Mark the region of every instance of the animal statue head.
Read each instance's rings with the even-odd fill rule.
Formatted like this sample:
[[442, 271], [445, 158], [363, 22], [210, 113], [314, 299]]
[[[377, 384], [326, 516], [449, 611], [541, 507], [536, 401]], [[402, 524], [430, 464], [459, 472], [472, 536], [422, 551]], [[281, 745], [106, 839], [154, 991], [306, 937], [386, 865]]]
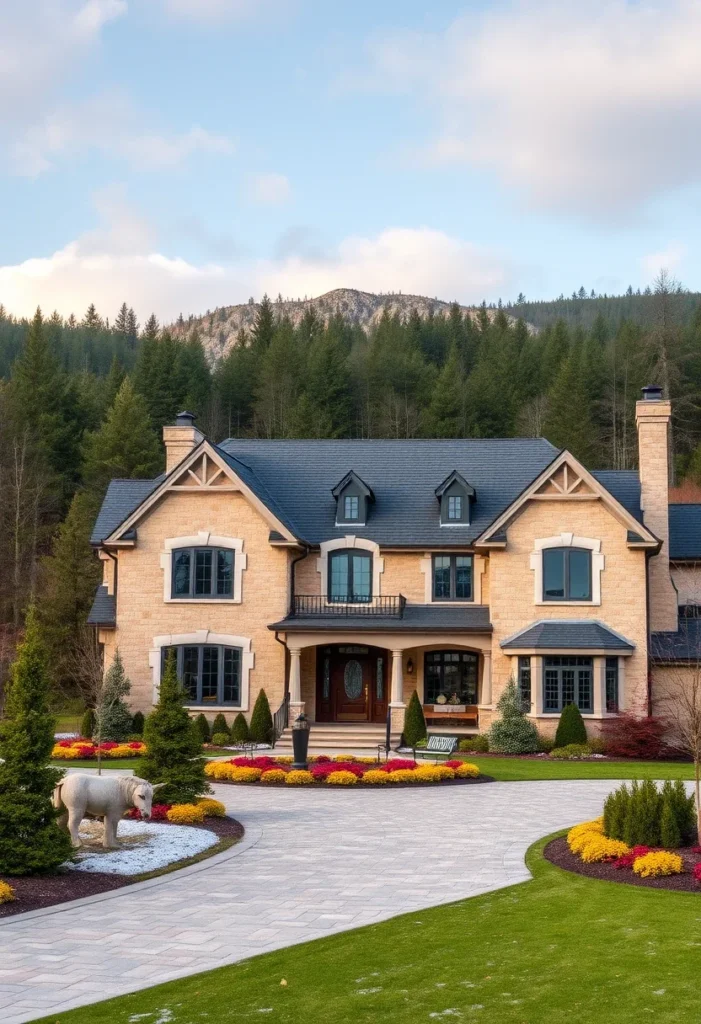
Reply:
[[130, 791], [130, 796], [133, 807], [139, 810], [143, 819], [148, 819], [151, 815], [153, 799], [153, 795], [157, 790], [166, 785], [163, 783], [154, 785], [145, 780], [136, 777], [132, 777], [123, 780]]

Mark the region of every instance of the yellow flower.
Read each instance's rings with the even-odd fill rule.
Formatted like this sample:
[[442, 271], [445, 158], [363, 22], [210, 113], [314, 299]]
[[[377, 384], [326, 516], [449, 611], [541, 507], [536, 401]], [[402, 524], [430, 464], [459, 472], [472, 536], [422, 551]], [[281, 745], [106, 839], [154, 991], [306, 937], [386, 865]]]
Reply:
[[579, 854], [581, 847], [583, 839], [584, 840], [592, 834], [603, 835], [603, 818], [599, 818], [592, 821], [585, 822], [577, 825], [570, 829], [567, 835], [567, 843], [572, 853]]
[[635, 859], [632, 870], [641, 877], [648, 878], [678, 874], [683, 871], [683, 859], [677, 854], [666, 851], [653, 851]]
[[301, 770], [292, 770], [286, 774], [285, 783], [291, 785], [304, 785], [313, 784], [314, 780], [313, 776], [309, 771]]
[[284, 783], [286, 779], [287, 774], [282, 768], [274, 768], [264, 771], [260, 779], [261, 783], [275, 784]]
[[205, 817], [222, 817], [226, 816], [226, 809], [224, 803], [212, 798], [202, 798], [197, 801], [197, 806], [204, 810]]
[[199, 824], [205, 821], [205, 811], [203, 807], [193, 804], [174, 804], [167, 812], [167, 817], [170, 822], [178, 824]]
[[584, 838], [579, 853], [581, 860], [585, 863], [594, 863], [622, 856], [630, 852], [630, 848], [622, 841], [610, 839], [598, 833], [590, 832]]
[[256, 782], [262, 777], [262, 769], [253, 767], [240, 767], [233, 765], [227, 765], [229, 771], [225, 777], [233, 782], [242, 783], [251, 783]]
[[340, 754], [334, 756], [333, 760], [337, 762], [347, 763], [354, 762], [357, 760], [353, 755], [347, 755]]
[[15, 890], [10, 884], [0, 880], [0, 904], [6, 903], [15, 900]]
[[399, 769], [388, 773], [389, 781], [393, 783], [410, 783], [415, 781], [415, 775], [419, 769], [414, 770], [410, 769]]
[[355, 785], [357, 782], [357, 777], [353, 772], [341, 770], [339, 771], [331, 772], [326, 778], [326, 783], [329, 785], [339, 785], [344, 786]]
[[361, 783], [366, 783], [372, 785], [377, 784], [381, 785], [390, 782], [390, 777], [389, 773], [379, 770], [370, 770], [365, 772], [361, 779]]
[[440, 782], [444, 777], [443, 772], [446, 771], [450, 772], [452, 778], [452, 771], [449, 769], [441, 769], [439, 766], [425, 765], [411, 772], [413, 778], [411, 781], [426, 783]]
[[454, 770], [456, 778], [472, 778], [480, 776], [480, 770], [478, 766], [472, 763], [467, 762], [463, 762], [459, 767]]

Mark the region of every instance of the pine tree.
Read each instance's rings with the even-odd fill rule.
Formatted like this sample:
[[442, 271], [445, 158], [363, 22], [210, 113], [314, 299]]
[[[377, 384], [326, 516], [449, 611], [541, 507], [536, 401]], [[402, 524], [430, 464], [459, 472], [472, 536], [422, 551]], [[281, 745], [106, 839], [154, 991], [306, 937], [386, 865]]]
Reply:
[[256, 700], [251, 718], [249, 729], [250, 739], [255, 742], [261, 744], [270, 744], [272, 739], [273, 723], [272, 716], [267, 696], [264, 689], [261, 689]]
[[272, 341], [275, 330], [275, 318], [272, 303], [266, 293], [265, 294], [256, 312], [253, 326], [251, 330], [251, 338], [252, 346], [257, 350], [261, 352], [268, 348]]
[[496, 704], [501, 717], [492, 724], [489, 731], [489, 751], [512, 754], [521, 753], [535, 753], [538, 749], [538, 734], [534, 723], [527, 719], [523, 709], [521, 696], [515, 682], [511, 678]]
[[87, 437], [85, 447], [84, 477], [92, 489], [101, 492], [114, 477], [147, 478], [154, 476], [160, 468], [162, 458], [159, 444], [151, 426], [145, 404], [141, 396], [135, 392], [131, 381], [128, 377], [122, 384], [115, 400], [101, 428]]
[[171, 653], [166, 662], [160, 685], [158, 701], [153, 711], [146, 719], [144, 730], [144, 740], [147, 745], [147, 753], [141, 763], [140, 774], [154, 784], [164, 784], [163, 790], [159, 789], [159, 800], [165, 803], [192, 802], [210, 790], [204, 772], [204, 762], [200, 737], [184, 705], [185, 694], [177, 677], [175, 656]]
[[95, 738], [97, 742], [113, 741], [122, 742], [127, 740], [132, 730], [132, 715], [126, 702], [131, 690], [131, 683], [125, 672], [119, 649], [117, 647], [112, 664], [106, 674], [99, 694], [95, 711]]
[[415, 748], [420, 741], [426, 739], [427, 733], [426, 725], [422, 705], [415, 690], [411, 697], [406, 711], [403, 732], [405, 744], [410, 747]]
[[145, 341], [155, 341], [158, 337], [160, 329], [159, 323], [154, 313], [152, 313], [147, 320], [144, 329], [143, 337]]
[[466, 427], [465, 404], [465, 384], [457, 347], [453, 346], [443, 367], [439, 373], [431, 395], [431, 399], [423, 418], [424, 432], [426, 436], [438, 438], [457, 438], [465, 436]]
[[143, 736], [145, 721], [144, 714], [140, 711], [136, 711], [133, 716], [131, 730], [132, 734], [140, 737]]
[[112, 361], [108, 375], [105, 381], [104, 392], [104, 398], [105, 408], [109, 409], [113, 404], [126, 375], [124, 368], [117, 356], [115, 355]]
[[209, 743], [211, 734], [209, 724], [205, 715], [201, 713], [195, 718], [194, 722], [202, 743], [205, 744]]
[[18, 649], [8, 689], [3, 719], [0, 723], [0, 859], [0, 873], [21, 875], [53, 871], [71, 856], [70, 836], [57, 823], [57, 815], [52, 805], [52, 793], [64, 772], [48, 766], [54, 741], [54, 720], [49, 710], [49, 687], [46, 666], [47, 655], [41, 639], [41, 631], [34, 611], [30, 608], [27, 618], [25, 638]]
[[681, 846], [681, 834], [672, 804], [668, 799], [663, 799], [660, 826], [660, 837], [662, 846], [673, 851]]
[[557, 448], [565, 448], [586, 465], [590, 464], [595, 454], [595, 443], [596, 435], [590, 412], [591, 399], [581, 365], [581, 351], [577, 346], [561, 364], [548, 397], [548, 410], [544, 429], [545, 435]]

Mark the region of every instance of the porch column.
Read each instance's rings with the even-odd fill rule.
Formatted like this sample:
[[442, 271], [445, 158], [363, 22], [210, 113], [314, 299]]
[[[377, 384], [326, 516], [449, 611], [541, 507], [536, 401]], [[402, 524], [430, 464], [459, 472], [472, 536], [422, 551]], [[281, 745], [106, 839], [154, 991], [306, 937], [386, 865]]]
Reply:
[[531, 661], [532, 709], [535, 704], [535, 715], [538, 717], [543, 715], [544, 697], [544, 679], [543, 656], [531, 656]]
[[303, 712], [305, 706], [302, 699], [301, 688], [301, 649], [290, 648], [290, 670], [289, 685], [290, 699], [289, 712], [290, 724]]
[[605, 690], [605, 667], [606, 661], [605, 657], [594, 657], [593, 662], [593, 712], [596, 717], [602, 717], [606, 707]]
[[492, 708], [492, 655], [491, 650], [483, 652], [483, 667], [480, 706], [486, 708]]
[[391, 697], [391, 707], [404, 707], [403, 692], [403, 650], [392, 650], [392, 657]]

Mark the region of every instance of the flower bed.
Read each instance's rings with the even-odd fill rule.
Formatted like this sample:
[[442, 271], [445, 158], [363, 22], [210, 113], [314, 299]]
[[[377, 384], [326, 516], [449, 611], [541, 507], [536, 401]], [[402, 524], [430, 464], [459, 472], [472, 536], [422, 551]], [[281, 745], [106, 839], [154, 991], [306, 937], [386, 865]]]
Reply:
[[54, 745], [51, 756], [53, 760], [96, 760], [99, 752], [102, 758], [116, 759], [140, 757], [146, 754], [146, 745], [140, 741], [132, 741], [125, 743], [119, 743], [108, 741], [97, 745], [90, 740], [82, 739], [62, 740]]
[[485, 781], [476, 765], [458, 760], [447, 761], [440, 764], [417, 763], [413, 760], [402, 758], [391, 759], [384, 763], [374, 758], [340, 755], [334, 758], [323, 755], [309, 758], [309, 770], [292, 769], [292, 759], [288, 757], [261, 756], [252, 758], [239, 757], [226, 761], [210, 761], [205, 768], [206, 775], [214, 781], [238, 784], [286, 785], [301, 786], [327, 786], [345, 788], [361, 785], [381, 786], [385, 784], [410, 785], [476, 780]]

